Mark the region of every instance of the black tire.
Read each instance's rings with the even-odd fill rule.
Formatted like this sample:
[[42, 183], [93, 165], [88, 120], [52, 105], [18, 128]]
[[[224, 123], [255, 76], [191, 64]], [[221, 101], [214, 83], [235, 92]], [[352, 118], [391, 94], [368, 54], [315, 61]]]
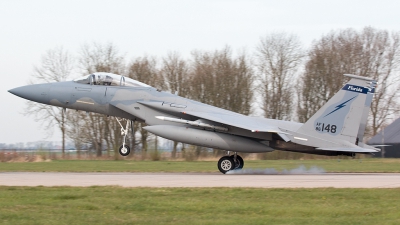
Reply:
[[130, 153], [130, 147], [127, 145], [125, 145], [125, 149], [122, 144], [119, 148], [119, 154], [123, 156], [128, 156]]
[[235, 169], [242, 169], [244, 165], [244, 161], [242, 157], [238, 155], [237, 154], [236, 161], [234, 161], [234, 155], [233, 155], [231, 156], [230, 156], [235, 163]]
[[230, 156], [223, 156], [225, 157], [220, 158], [218, 162], [218, 168], [220, 171], [220, 172], [225, 174], [227, 172], [231, 170], [235, 169], [235, 164], [233, 160]]

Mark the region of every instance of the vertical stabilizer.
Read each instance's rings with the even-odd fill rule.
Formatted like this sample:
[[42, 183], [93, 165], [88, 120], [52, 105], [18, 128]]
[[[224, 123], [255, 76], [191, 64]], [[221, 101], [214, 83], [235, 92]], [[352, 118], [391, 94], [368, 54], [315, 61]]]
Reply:
[[376, 83], [375, 81], [371, 81], [371, 82], [370, 86], [371, 90], [368, 94], [367, 92], [366, 101], [364, 107], [363, 113], [361, 118], [360, 125], [358, 133], [357, 138], [358, 143], [355, 144], [357, 144], [363, 142], [363, 138], [365, 133], [366, 126], [368, 121], [367, 121], [369, 113], [371, 108], [371, 104], [373, 99], [373, 96], [375, 91]]
[[365, 130], [368, 115], [376, 82], [372, 79], [355, 75], [344, 74], [352, 79], [341, 89], [296, 132], [301, 133], [306, 133], [312, 136], [324, 138], [334, 138], [348, 141], [355, 144], [362, 140]]

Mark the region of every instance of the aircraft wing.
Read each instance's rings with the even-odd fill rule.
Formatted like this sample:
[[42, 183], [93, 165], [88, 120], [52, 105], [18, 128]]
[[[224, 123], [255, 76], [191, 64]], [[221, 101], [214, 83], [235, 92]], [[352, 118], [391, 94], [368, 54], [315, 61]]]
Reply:
[[[180, 108], [170, 107], [167, 103], [165, 107], [163, 102], [151, 102], [139, 101], [140, 104], [147, 106], [151, 108], [169, 113], [172, 110], [177, 110], [177, 112], [185, 114], [201, 119], [209, 120], [210, 121], [247, 130], [251, 132], [258, 132], [275, 133], [279, 135], [286, 143], [291, 140], [285, 135], [289, 134], [284, 132], [277, 126], [271, 125], [265, 123], [260, 123], [260, 121], [254, 118], [240, 114], [225, 110], [219, 109], [214, 111], [210, 110], [209, 112], [193, 111], [183, 111], [182, 112]], [[116, 107], [133, 115], [135, 111], [129, 105], [110, 103]]]
[[366, 153], [377, 153], [381, 151], [377, 150], [364, 148], [353, 148], [335, 147], [320, 147], [322, 148], [317, 148], [317, 150], [335, 151], [348, 152]]
[[200, 119], [204, 119], [223, 124], [240, 128], [254, 132], [262, 132], [275, 133], [279, 135], [282, 139], [287, 141], [291, 140], [285, 135], [289, 133], [282, 132], [279, 127], [265, 124], [265, 123], [261, 124], [256, 120], [252, 120], [251, 117], [246, 116], [239, 114], [227, 114], [211, 112], [207, 112], [188, 111], [183, 113], [196, 117]]

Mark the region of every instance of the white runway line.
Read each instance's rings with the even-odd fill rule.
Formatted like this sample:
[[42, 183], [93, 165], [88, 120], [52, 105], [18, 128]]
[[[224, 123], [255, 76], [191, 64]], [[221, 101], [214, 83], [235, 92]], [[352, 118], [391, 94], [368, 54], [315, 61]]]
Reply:
[[47, 172], [43, 173], [35, 172], [5, 172], [0, 174], [0, 186], [80, 186], [84, 187], [91, 186], [108, 186], [113, 185], [127, 187], [243, 187], [266, 188], [324, 188], [328, 187], [341, 188], [400, 188], [400, 174], [387, 173], [377, 174], [335, 174], [301, 175], [230, 175], [203, 173], [59, 173]]

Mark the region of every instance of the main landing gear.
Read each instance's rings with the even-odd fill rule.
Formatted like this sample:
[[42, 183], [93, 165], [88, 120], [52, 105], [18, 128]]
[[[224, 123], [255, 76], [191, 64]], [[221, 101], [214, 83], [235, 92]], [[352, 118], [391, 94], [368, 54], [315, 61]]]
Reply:
[[128, 133], [129, 129], [129, 124], [131, 124], [131, 129], [133, 134], [133, 126], [132, 122], [134, 121], [127, 120], [125, 128], [125, 130], [121, 122], [125, 119], [122, 119], [116, 118], [117, 121], [121, 127], [121, 135], [123, 135], [123, 143], [119, 148], [119, 154], [123, 156], [128, 156], [130, 153], [130, 148], [126, 143], [126, 137]]
[[229, 151], [227, 156], [225, 156], [221, 157], [218, 162], [218, 168], [220, 171], [220, 172], [225, 174], [226, 173], [231, 170], [239, 170], [243, 168], [244, 164], [243, 158], [241, 156], [237, 155], [237, 152], [234, 152], [234, 154], [230, 156], [229, 155]]

